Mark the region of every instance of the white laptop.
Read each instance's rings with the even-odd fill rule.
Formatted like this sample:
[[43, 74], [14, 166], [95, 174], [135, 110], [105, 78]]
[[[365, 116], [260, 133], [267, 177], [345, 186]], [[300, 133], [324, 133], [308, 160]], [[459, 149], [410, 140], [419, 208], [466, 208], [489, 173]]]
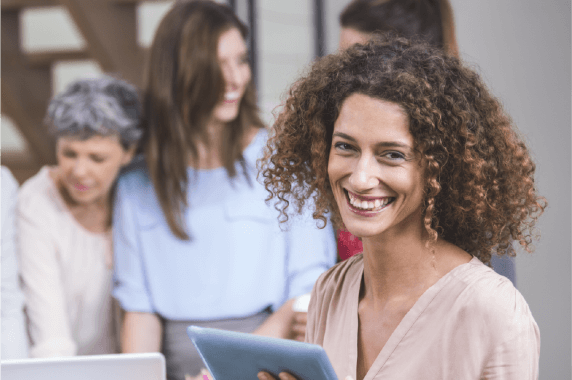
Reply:
[[122, 354], [81, 356], [39, 359], [25, 359], [5, 360], [1, 361], [1, 380], [134, 380], [166, 380], [166, 374], [165, 357], [159, 353], [144, 353], [142, 354]]

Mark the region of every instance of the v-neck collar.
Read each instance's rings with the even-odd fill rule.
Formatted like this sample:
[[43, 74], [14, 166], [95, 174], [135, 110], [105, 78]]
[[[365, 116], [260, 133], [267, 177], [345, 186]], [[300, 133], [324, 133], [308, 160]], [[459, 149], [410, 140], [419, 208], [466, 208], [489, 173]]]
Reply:
[[[367, 372], [363, 380], [372, 380], [382, 369], [391, 355], [398, 346], [407, 333], [439, 292], [450, 282], [454, 275], [465, 267], [474, 263], [479, 258], [473, 257], [469, 262], [459, 265], [451, 270], [425, 291], [406, 314], [397, 326], [391, 335]], [[349, 309], [351, 312], [351, 321], [349, 353], [349, 372], [355, 379], [357, 375], [358, 341], [359, 313], [358, 315], [359, 300], [359, 296], [363, 279], [364, 263], [362, 258], [361, 266], [360, 270], [361, 274], [356, 276], [356, 280], [351, 284], [352, 288], [350, 292], [351, 300], [351, 304]]]

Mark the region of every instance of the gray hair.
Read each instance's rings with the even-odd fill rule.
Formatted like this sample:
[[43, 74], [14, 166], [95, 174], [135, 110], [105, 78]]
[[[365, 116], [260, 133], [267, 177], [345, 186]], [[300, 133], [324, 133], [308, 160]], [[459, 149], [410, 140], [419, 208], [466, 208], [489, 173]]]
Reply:
[[140, 125], [141, 117], [141, 105], [136, 88], [127, 82], [107, 76], [91, 79], [83, 79], [73, 82], [61, 93], [52, 98], [49, 104], [45, 121], [50, 130], [56, 137], [65, 136], [73, 136], [82, 139], [87, 139], [96, 135], [104, 136], [117, 135], [124, 148], [130, 147], [140, 139], [142, 132]]

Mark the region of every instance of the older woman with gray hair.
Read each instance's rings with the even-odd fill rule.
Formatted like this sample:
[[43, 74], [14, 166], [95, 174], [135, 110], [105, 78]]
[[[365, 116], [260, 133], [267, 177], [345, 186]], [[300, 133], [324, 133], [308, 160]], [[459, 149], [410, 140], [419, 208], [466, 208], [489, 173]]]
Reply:
[[111, 353], [118, 352], [112, 297], [111, 205], [115, 180], [121, 168], [131, 161], [141, 132], [139, 124], [141, 111], [137, 90], [127, 83], [110, 77], [75, 81], [64, 92], [52, 98], [47, 111], [46, 124], [57, 139], [56, 147], [57, 165], [44, 167], [21, 187], [17, 208], [18, 246], [31, 345], [30, 357], [45, 357]]

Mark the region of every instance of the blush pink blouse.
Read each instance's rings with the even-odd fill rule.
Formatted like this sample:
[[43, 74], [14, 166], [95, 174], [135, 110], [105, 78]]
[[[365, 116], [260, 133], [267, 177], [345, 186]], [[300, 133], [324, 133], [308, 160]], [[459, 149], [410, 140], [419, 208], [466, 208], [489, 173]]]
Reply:
[[[417, 379], [432, 380], [487, 379], [520, 380], [537, 379], [540, 344], [540, 339], [538, 327], [525, 300], [508, 279], [496, 273], [474, 257], [470, 262], [458, 266], [444, 276], [421, 296], [399, 324], [381, 351], [363, 380], [406, 380]], [[358, 302], [363, 273], [363, 255], [359, 254], [333, 267], [319, 278], [313, 290], [308, 317], [306, 341], [323, 346], [339, 378], [344, 379], [347, 375], [356, 379], [358, 323]]]

